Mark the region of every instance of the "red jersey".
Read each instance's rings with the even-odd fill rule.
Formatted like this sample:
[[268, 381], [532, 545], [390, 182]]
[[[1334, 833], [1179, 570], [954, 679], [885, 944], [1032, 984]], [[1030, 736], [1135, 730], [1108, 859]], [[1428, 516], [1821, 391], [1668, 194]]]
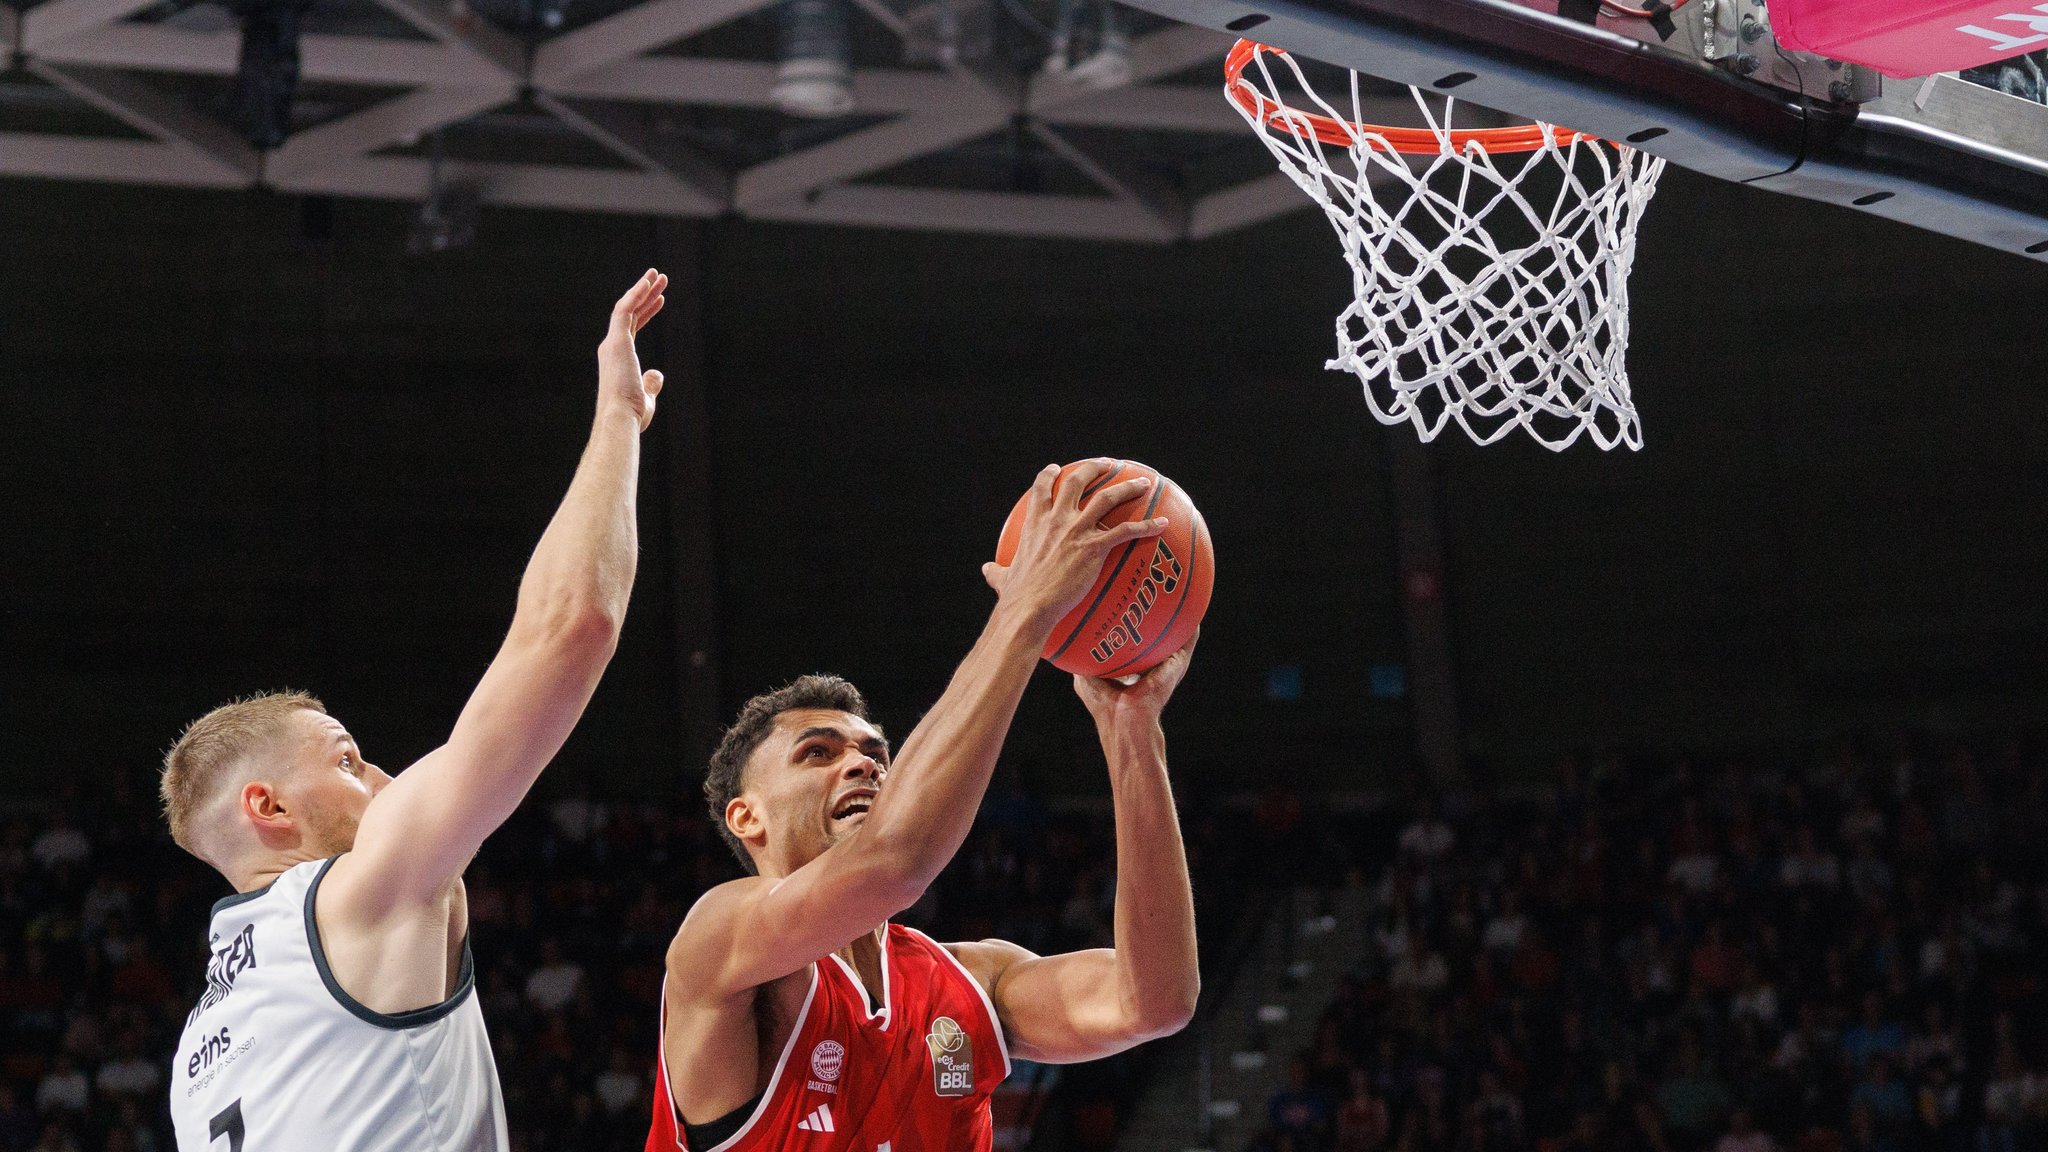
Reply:
[[789, 1038], [776, 1061], [758, 1105], [734, 1135], [710, 1149], [689, 1149], [670, 1088], [664, 1053], [658, 1054], [653, 1122], [645, 1152], [990, 1152], [994, 1140], [989, 1097], [1010, 1072], [1010, 1062], [1000, 1024], [986, 992], [949, 951], [920, 932], [890, 923], [882, 934], [882, 1003], [873, 1013], [855, 971], [835, 954], [811, 965], [810, 987]]

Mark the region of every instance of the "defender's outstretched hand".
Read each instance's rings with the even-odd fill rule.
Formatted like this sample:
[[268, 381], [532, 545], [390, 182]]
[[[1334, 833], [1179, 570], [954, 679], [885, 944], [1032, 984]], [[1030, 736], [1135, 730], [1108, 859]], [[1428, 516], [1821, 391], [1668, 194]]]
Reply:
[[1200, 635], [1199, 628], [1185, 645], [1166, 660], [1141, 675], [1127, 686], [1118, 680], [1076, 675], [1074, 679], [1075, 690], [1099, 725], [1126, 718], [1156, 720], [1186, 673]]
[[649, 426], [664, 379], [658, 370], [641, 371], [634, 336], [663, 308], [668, 277], [651, 268], [617, 301], [611, 314], [608, 332], [599, 348], [600, 404], [621, 403], [634, 414], [642, 432]]
[[1048, 628], [1079, 603], [1097, 577], [1110, 549], [1132, 540], [1160, 535], [1168, 525], [1165, 518], [1138, 519], [1103, 528], [1099, 523], [1110, 511], [1146, 492], [1153, 482], [1149, 477], [1140, 477], [1105, 486], [1083, 498], [1090, 486], [1116, 468], [1117, 461], [1099, 457], [1082, 463], [1061, 481], [1061, 466], [1049, 465], [1038, 474], [1029, 493], [1018, 548], [1009, 565], [983, 564], [983, 576], [1006, 604], [1014, 600]]

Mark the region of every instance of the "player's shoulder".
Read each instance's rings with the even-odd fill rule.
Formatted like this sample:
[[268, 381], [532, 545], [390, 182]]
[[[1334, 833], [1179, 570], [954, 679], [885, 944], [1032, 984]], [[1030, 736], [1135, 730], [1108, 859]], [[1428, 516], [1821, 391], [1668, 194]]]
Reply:
[[993, 990], [1007, 970], [1015, 963], [1035, 958], [1035, 953], [1010, 941], [992, 938], [975, 941], [941, 943], [932, 941], [935, 946], [947, 953], [984, 989]]
[[755, 902], [775, 885], [775, 881], [759, 876], [747, 876], [721, 883], [702, 893], [685, 915], [668, 949], [669, 965], [694, 962], [709, 954], [723, 954], [735, 934], [743, 929]]
[[297, 865], [291, 872], [305, 874], [307, 884], [312, 887], [322, 925], [371, 928], [399, 921], [416, 924], [423, 917], [444, 918], [458, 908], [466, 908], [466, 887], [458, 874], [430, 891], [418, 891], [391, 883], [392, 860], [373, 851], [358, 848], [326, 859]]

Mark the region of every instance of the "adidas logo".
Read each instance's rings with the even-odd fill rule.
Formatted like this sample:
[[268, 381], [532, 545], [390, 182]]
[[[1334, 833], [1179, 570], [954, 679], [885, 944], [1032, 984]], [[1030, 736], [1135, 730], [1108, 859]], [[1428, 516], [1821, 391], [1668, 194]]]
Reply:
[[829, 1105], [822, 1104], [796, 1126], [799, 1130], [806, 1131], [830, 1133], [835, 1131]]

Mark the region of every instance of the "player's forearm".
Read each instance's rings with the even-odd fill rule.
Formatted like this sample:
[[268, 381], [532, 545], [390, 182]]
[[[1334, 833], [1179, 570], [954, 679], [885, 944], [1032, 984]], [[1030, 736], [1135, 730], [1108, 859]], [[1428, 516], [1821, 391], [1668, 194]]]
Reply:
[[621, 405], [601, 403], [588, 444], [569, 489], [536, 548], [521, 583], [513, 629], [514, 636], [596, 640], [610, 646], [623, 620], [637, 565], [636, 489], [639, 458], [639, 427], [637, 417]]
[[1154, 722], [1111, 725], [1101, 736], [1110, 768], [1115, 816], [1117, 885], [1114, 915], [1114, 951], [1120, 999], [1133, 1027], [1149, 1037], [1177, 1031], [1193, 1017], [1200, 984], [1191, 884], [1168, 775], [1163, 730]]
[[1042, 649], [1049, 627], [1026, 612], [998, 605], [973, 649], [961, 663], [943, 695], [921, 721], [898, 753], [863, 829], [866, 850], [886, 853], [909, 890], [920, 893], [954, 855], [970, 830], [1019, 701]]

